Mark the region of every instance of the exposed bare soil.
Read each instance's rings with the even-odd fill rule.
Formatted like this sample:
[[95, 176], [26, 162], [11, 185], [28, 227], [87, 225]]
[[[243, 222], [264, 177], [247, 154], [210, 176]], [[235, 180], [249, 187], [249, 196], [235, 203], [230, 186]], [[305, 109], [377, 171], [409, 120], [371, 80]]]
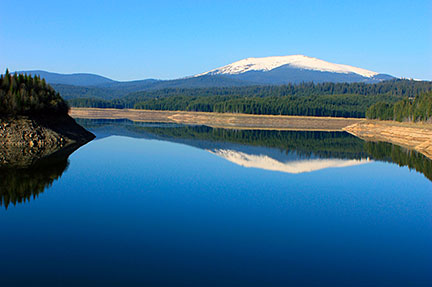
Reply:
[[344, 130], [362, 139], [370, 141], [382, 141], [389, 142], [411, 149], [413, 149], [423, 154], [432, 160], [432, 124], [420, 123], [401, 123], [390, 121], [377, 121], [367, 120], [349, 126], [343, 129]]
[[150, 122], [166, 122], [186, 124], [190, 124], [205, 125], [213, 127], [240, 129], [260, 129], [283, 130], [300, 130], [323, 131], [340, 131], [345, 127], [364, 121], [363, 119], [347, 118], [315, 117], [293, 116], [255, 115], [242, 114], [222, 113], [187, 112], [183, 111], [159, 111], [147, 110], [125, 109], [109, 109], [87, 108], [71, 108], [70, 115], [75, 118], [94, 119], [128, 119], [133, 121]]
[[412, 149], [414, 149], [432, 159], [432, 124], [412, 123], [401, 123], [390, 121], [375, 121], [362, 119], [350, 118], [317, 117], [295, 116], [251, 115], [246, 114], [190, 112], [180, 111], [162, 111], [126, 109], [71, 108], [70, 115], [75, 118], [98, 119], [128, 119], [133, 121], [150, 122], [164, 122], [205, 125], [213, 127], [240, 129], [256, 129], [289, 130], [332, 131], [346, 131], [360, 138], [371, 141], [382, 141], [389, 142]]

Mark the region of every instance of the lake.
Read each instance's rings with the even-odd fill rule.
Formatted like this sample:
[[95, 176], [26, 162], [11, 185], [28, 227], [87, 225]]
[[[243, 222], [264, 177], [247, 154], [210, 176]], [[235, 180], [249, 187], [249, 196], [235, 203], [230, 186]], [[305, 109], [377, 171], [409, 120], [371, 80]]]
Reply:
[[1, 189], [0, 208], [1, 236], [0, 286], [432, 286], [432, 162], [422, 155], [388, 143], [366, 142], [344, 132], [245, 131], [156, 123], [136, 123], [125, 120], [79, 120], [78, 122], [97, 135], [95, 140], [75, 150], [47, 159], [27, 168], [0, 168]]

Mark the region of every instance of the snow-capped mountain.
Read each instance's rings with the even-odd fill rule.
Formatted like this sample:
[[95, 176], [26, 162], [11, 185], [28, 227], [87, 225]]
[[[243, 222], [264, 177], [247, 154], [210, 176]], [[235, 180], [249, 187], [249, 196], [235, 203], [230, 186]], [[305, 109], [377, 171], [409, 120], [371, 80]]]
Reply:
[[281, 56], [257, 58], [247, 58], [219, 68], [214, 69], [208, 72], [198, 75], [199, 76], [209, 74], [215, 75], [216, 74], [239, 74], [251, 71], [269, 71], [285, 65], [289, 65], [295, 68], [326, 72], [345, 73], [345, 74], [354, 73], [367, 77], [371, 77], [376, 75], [379, 73], [347, 65], [330, 63], [323, 60], [302, 55], [291, 55], [289, 56]]
[[128, 94], [140, 91], [173, 88], [203, 88], [226, 87], [237, 87], [257, 85], [280, 85], [293, 83], [312, 82], [318, 83], [329, 82], [345, 82], [350, 83], [354, 82], [375, 83], [396, 78], [392, 76], [352, 66], [327, 62], [319, 59], [300, 55], [292, 55], [290, 56], [283, 56], [256, 58], [247, 58], [219, 68], [213, 69], [207, 72], [183, 78], [171, 80], [161, 80], [149, 79], [134, 81], [119, 82], [95, 74], [59, 74], [39, 70], [33, 71], [20, 71], [16, 73], [25, 73], [33, 75], [39, 75], [43, 78], [66, 98], [80, 97], [84, 90], [93, 97], [109, 99], [122, 97]]
[[302, 55], [291, 55], [289, 56], [281, 56], [258, 58], [247, 58], [219, 68], [214, 69], [204, 73], [196, 75], [195, 77], [214, 75], [220, 75], [240, 80], [263, 84], [278, 84], [302, 82], [377, 82], [394, 78], [391, 76], [360, 68], [347, 65], [331, 63], [323, 60]]

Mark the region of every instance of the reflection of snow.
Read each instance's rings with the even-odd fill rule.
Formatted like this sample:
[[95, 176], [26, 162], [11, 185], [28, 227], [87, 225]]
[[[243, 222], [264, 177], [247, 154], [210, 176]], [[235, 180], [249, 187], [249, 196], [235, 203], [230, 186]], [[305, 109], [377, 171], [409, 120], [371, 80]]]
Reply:
[[319, 170], [327, 168], [342, 167], [354, 166], [371, 162], [370, 158], [365, 159], [355, 160], [333, 159], [308, 159], [295, 161], [281, 162], [265, 155], [254, 155], [232, 150], [217, 149], [208, 151], [238, 165], [245, 167], [259, 168], [267, 170], [278, 171], [295, 174]]

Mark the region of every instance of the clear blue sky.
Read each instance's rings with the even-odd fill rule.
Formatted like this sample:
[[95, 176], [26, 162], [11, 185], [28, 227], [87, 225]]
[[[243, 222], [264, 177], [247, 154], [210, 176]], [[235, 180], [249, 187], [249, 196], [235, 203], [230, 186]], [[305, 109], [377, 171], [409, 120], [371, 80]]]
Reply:
[[244, 58], [281, 55], [302, 54], [332, 62], [352, 65], [384, 73], [411, 78], [432, 79], [432, 1], [378, 1], [361, 0], [353, 1], [221, 1], [198, 0], [194, 1], [58, 1], [14, 1], [0, 0], [0, 69], [21, 70], [39, 69], [63, 73], [86, 72], [99, 74], [118, 80], [153, 78], [167, 79], [187, 76], [206, 71]]

